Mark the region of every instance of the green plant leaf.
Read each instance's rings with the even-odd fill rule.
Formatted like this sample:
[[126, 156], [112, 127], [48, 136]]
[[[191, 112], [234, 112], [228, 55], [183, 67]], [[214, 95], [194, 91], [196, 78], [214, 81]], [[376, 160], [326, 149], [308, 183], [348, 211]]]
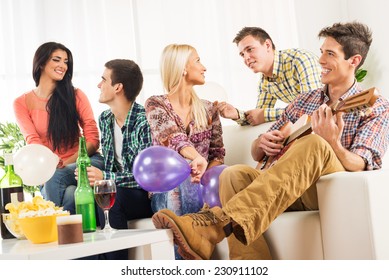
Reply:
[[[3, 158], [4, 153], [11, 152], [15, 152], [22, 147], [26, 145], [24, 138], [17, 124], [13, 123], [5, 122], [7, 123], [0, 123], [0, 149], [1, 153], [0, 158], [0, 167], [5, 170], [4, 161], [4, 156]], [[23, 185], [24, 190], [32, 195], [34, 195], [36, 191], [39, 191], [39, 186], [31, 186]]]
[[39, 186], [31, 186], [23, 185], [23, 190], [28, 193], [31, 194], [32, 198], [33, 197], [35, 196], [35, 192], [41, 191], [40, 190]]
[[1, 155], [2, 154], [9, 152], [15, 152], [22, 147], [26, 145], [26, 143], [22, 134], [17, 124], [15, 123], [11, 123], [7, 122], [5, 123], [0, 123], [0, 150], [2, 151]]
[[367, 74], [367, 70], [361, 69], [361, 68], [357, 70], [355, 74], [355, 77], [358, 82], [362, 82]]

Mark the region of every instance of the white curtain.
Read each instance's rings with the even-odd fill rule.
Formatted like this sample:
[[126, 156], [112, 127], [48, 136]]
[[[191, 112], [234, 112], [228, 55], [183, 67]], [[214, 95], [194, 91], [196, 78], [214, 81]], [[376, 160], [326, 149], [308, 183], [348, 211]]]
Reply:
[[162, 93], [159, 71], [159, 60], [162, 49], [169, 43], [189, 43], [197, 49], [203, 63], [207, 67], [206, 80], [217, 82], [225, 88], [228, 95], [228, 101], [243, 109], [253, 108], [256, 100], [256, 86], [259, 78], [244, 66], [232, 41], [237, 32], [244, 26], [260, 26], [270, 34], [278, 49], [293, 47], [298, 47], [298, 39], [293, 0], [278, 0], [274, 1], [256, 0], [0, 0], [0, 84], [1, 100], [0, 121], [14, 121], [12, 103], [15, 97], [35, 87], [31, 74], [33, 55], [38, 46], [47, 41], [56, 41], [62, 43], [72, 51], [74, 58], [74, 85], [86, 92], [95, 111], [95, 116], [108, 107], [97, 102], [99, 93], [97, 86], [104, 68], [104, 62], [118, 57], [132, 59], [138, 63], [143, 71], [145, 80], [143, 89], [138, 101], [142, 104], [148, 96]]

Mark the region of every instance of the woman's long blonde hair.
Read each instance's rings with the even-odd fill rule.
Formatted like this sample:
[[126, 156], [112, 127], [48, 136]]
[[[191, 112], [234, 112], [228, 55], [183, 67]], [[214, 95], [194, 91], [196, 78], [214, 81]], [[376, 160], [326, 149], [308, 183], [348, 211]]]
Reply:
[[[184, 44], [180, 45], [176, 44], [172, 44], [165, 47], [162, 54], [160, 64], [161, 77], [165, 91], [168, 93], [166, 94], [173, 93], [177, 89], [181, 82], [184, 77], [183, 73], [184, 73], [186, 65], [191, 54], [196, 49], [191, 46]], [[208, 119], [207, 114], [205, 107], [203, 103], [192, 88], [191, 93], [191, 102], [192, 108], [191, 113], [195, 123], [195, 128], [203, 128], [207, 127], [208, 123]]]

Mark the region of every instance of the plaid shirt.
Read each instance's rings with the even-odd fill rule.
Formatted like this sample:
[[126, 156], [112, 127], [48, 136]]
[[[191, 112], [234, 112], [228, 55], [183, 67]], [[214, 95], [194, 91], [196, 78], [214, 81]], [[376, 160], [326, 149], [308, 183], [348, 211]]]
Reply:
[[99, 118], [99, 125], [101, 132], [101, 144], [104, 157], [105, 167], [103, 173], [104, 179], [114, 179], [118, 187], [137, 188], [141, 188], [135, 180], [132, 171], [135, 158], [140, 151], [150, 146], [152, 142], [150, 130], [145, 114], [144, 107], [135, 102], [128, 114], [123, 127], [122, 128], [123, 138], [122, 149], [123, 171], [119, 171], [120, 167], [114, 157], [114, 130], [115, 118], [111, 110], [107, 110], [102, 113]]
[[[379, 169], [382, 165], [382, 159], [389, 143], [389, 102], [380, 95], [371, 108], [372, 110], [370, 114], [362, 114], [357, 110], [343, 114], [344, 125], [345, 124], [341, 140], [343, 147], [360, 156], [366, 161], [366, 170]], [[321, 104], [327, 103], [329, 99], [326, 93], [328, 88], [325, 85], [323, 88], [315, 90], [311, 92], [301, 94], [290, 104], [286, 108], [284, 113], [279, 119], [269, 130], [278, 130], [289, 121], [294, 123], [304, 114], [310, 115], [319, 108]], [[339, 100], [343, 100], [353, 95], [362, 91], [358, 83], [355, 83]]]
[[318, 57], [312, 53], [301, 49], [289, 49], [276, 52], [275, 51], [272, 77], [266, 77], [262, 75], [258, 88], [258, 93], [257, 108], [264, 108], [264, 113], [265, 121], [274, 121], [279, 118], [285, 108], [274, 108], [277, 100], [280, 100], [286, 103], [291, 103], [300, 92], [308, 92], [322, 87], [321, 78], [321, 67], [318, 61]]

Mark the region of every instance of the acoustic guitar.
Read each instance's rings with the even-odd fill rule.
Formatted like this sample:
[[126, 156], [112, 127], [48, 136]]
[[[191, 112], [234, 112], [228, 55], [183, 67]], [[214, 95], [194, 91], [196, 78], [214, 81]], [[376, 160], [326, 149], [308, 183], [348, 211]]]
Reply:
[[[312, 129], [311, 125], [310, 116], [304, 114], [293, 124], [289, 122], [282, 127], [280, 131], [287, 135], [282, 143], [284, 148], [282, 149], [280, 153], [275, 156], [270, 157], [266, 155], [262, 160], [258, 162], [257, 169], [264, 170], [270, 167], [289, 149], [293, 142], [295, 140], [311, 133], [312, 133]], [[378, 97], [377, 90], [375, 87], [369, 89], [349, 97], [343, 100], [339, 100], [330, 106], [334, 115], [339, 112], [344, 112], [361, 111], [358, 113], [366, 115], [370, 113], [370, 107], [374, 104]], [[359, 110], [367, 110], [364, 112]]]

